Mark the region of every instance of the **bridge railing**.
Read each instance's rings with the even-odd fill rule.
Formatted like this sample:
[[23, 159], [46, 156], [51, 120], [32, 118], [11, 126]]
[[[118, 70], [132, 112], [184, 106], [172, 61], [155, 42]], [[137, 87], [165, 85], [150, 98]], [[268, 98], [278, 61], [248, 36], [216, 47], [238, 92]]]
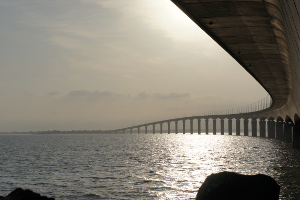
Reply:
[[[269, 108], [272, 104], [272, 100], [271, 96], [267, 94], [265, 97], [253, 103], [242, 106], [224, 110], [220, 111], [216, 111], [200, 113], [195, 113], [188, 115], [187, 114], [176, 117], [175, 116], [169, 117], [164, 117], [164, 119], [158, 119], [152, 121], [155, 122], [156, 122], [169, 120], [182, 118], [186, 118], [192, 116], [202, 116], [221, 115], [239, 114], [246, 113], [255, 112], [263, 110]], [[143, 124], [151, 124], [150, 121], [146, 122], [145, 121], [143, 122], [138, 122], [130, 125], [129, 127], [132, 127], [137, 126]]]
[[260, 99], [260, 100], [250, 104], [246, 104], [248, 105], [233, 108], [220, 111], [206, 112], [205, 111], [202, 115], [204, 116], [211, 115], [219, 115], [236, 114], [247, 113], [260, 111], [268, 108], [271, 106], [273, 101], [271, 97], [268, 93], [265, 97]]

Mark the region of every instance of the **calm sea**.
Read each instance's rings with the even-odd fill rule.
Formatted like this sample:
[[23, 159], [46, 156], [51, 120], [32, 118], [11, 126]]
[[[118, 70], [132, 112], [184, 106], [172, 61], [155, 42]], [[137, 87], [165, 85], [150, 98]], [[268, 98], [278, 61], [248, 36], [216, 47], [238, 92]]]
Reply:
[[292, 149], [290, 145], [275, 140], [238, 136], [174, 134], [123, 134], [79, 135], [19, 135], [0, 135], [0, 195], [6, 195], [16, 187], [28, 188], [45, 195], [54, 197], [58, 200], [131, 199], [149, 200], [154, 199], [194, 199], [199, 188], [207, 176], [213, 173], [223, 171], [232, 171], [247, 174], [263, 173], [272, 176], [281, 186], [281, 199], [290, 200], [300, 200], [300, 150]]

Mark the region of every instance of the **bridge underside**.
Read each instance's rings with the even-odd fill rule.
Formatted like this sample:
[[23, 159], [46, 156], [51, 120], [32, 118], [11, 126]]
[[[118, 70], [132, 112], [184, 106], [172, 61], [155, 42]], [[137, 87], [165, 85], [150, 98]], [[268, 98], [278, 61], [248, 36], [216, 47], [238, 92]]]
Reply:
[[[268, 109], [256, 114], [259, 116], [274, 117], [275, 119], [279, 116], [284, 119], [289, 115], [295, 123], [294, 115], [298, 115], [300, 98], [298, 74], [299, 72], [299, 56], [291, 59], [291, 55], [299, 54], [299, 46], [291, 47], [294, 44], [300, 44], [299, 39], [299, 30], [296, 24], [300, 24], [299, 15], [300, 4], [293, 1], [288, 2], [275, 0], [171, 0], [223, 48], [248, 72], [262, 85], [271, 96], [273, 100], [273, 105]], [[294, 25], [291, 25], [291, 20], [293, 20]], [[294, 31], [290, 29], [296, 26]]]

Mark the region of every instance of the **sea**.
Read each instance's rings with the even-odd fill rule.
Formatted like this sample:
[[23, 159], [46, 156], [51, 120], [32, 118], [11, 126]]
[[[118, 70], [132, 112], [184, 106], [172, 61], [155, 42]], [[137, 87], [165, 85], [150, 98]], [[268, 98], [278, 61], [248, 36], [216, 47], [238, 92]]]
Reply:
[[300, 151], [281, 141], [257, 137], [218, 135], [179, 134], [171, 134], [0, 134], [0, 195], [5, 196], [18, 187], [29, 189], [57, 200], [92, 200], [103, 199], [128, 200], [132, 199], [139, 200], [180, 200], [195, 199], [196, 192], [209, 174], [225, 171], [230, 171], [245, 174], [265, 174], [274, 178], [281, 187], [280, 200], [300, 200]]

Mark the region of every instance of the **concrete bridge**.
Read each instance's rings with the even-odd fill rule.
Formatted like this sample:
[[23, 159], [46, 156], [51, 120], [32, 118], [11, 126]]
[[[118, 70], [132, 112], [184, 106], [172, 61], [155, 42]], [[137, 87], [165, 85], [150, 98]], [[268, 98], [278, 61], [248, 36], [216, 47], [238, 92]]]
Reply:
[[[228, 132], [230, 133], [232, 125], [230, 125], [232, 119], [241, 120], [242, 118], [244, 122], [244, 135], [248, 135], [247, 122], [250, 118], [252, 126], [252, 135], [255, 136], [257, 128], [255, 125], [256, 119], [260, 120], [259, 126], [260, 136], [280, 139], [284, 137], [287, 142], [292, 142], [294, 147], [300, 147], [300, 119], [299, 115], [300, 109], [300, 6], [300, 0], [291, 0], [287, 1], [277, 0], [171, 0], [189, 17], [225, 50], [249, 73], [254, 77], [269, 94], [272, 98], [273, 102], [269, 108], [256, 112], [240, 114], [205, 116], [195, 116], [173, 119], [145, 124], [137, 126], [116, 130], [117, 131], [131, 130], [137, 128], [152, 126], [154, 131], [156, 125], [175, 123], [182, 120], [184, 128], [185, 120], [190, 120], [190, 124], [195, 120], [213, 120], [213, 133], [215, 129], [216, 119], [220, 120], [221, 132], [226, 131], [222, 129], [222, 120], [228, 119]], [[236, 123], [236, 131], [239, 135], [239, 123]], [[207, 121], [206, 133], [209, 126]], [[267, 126], [268, 134], [266, 134], [266, 128]], [[189, 131], [193, 134], [193, 129]]]
[[[219, 128], [219, 134], [223, 135], [226, 133], [232, 136], [234, 131], [236, 135], [252, 136], [254, 137], [258, 136], [277, 139], [285, 141], [289, 143], [293, 143], [293, 126], [292, 122], [284, 120], [280, 118], [275, 119], [262, 117], [258, 118], [254, 112], [252, 113], [245, 113], [225, 115], [217, 115], [195, 116], [171, 119], [143, 124], [124, 128], [113, 131], [116, 133], [124, 133], [129, 131], [131, 133], [135, 132], [139, 134], [142, 133], [152, 133], [154, 134], [159, 132], [161, 134], [164, 132], [163, 125], [167, 125], [166, 133], [170, 134], [172, 129], [177, 135], [180, 129], [184, 135], [187, 131], [191, 134], [195, 133], [200, 134], [204, 133], [208, 135], [211, 131], [215, 136], [217, 133], [217, 128]], [[175, 126], [174, 131], [170, 126]], [[189, 130], [186, 126], [187, 122], [189, 126]], [[235, 127], [232, 125], [235, 124]]]

